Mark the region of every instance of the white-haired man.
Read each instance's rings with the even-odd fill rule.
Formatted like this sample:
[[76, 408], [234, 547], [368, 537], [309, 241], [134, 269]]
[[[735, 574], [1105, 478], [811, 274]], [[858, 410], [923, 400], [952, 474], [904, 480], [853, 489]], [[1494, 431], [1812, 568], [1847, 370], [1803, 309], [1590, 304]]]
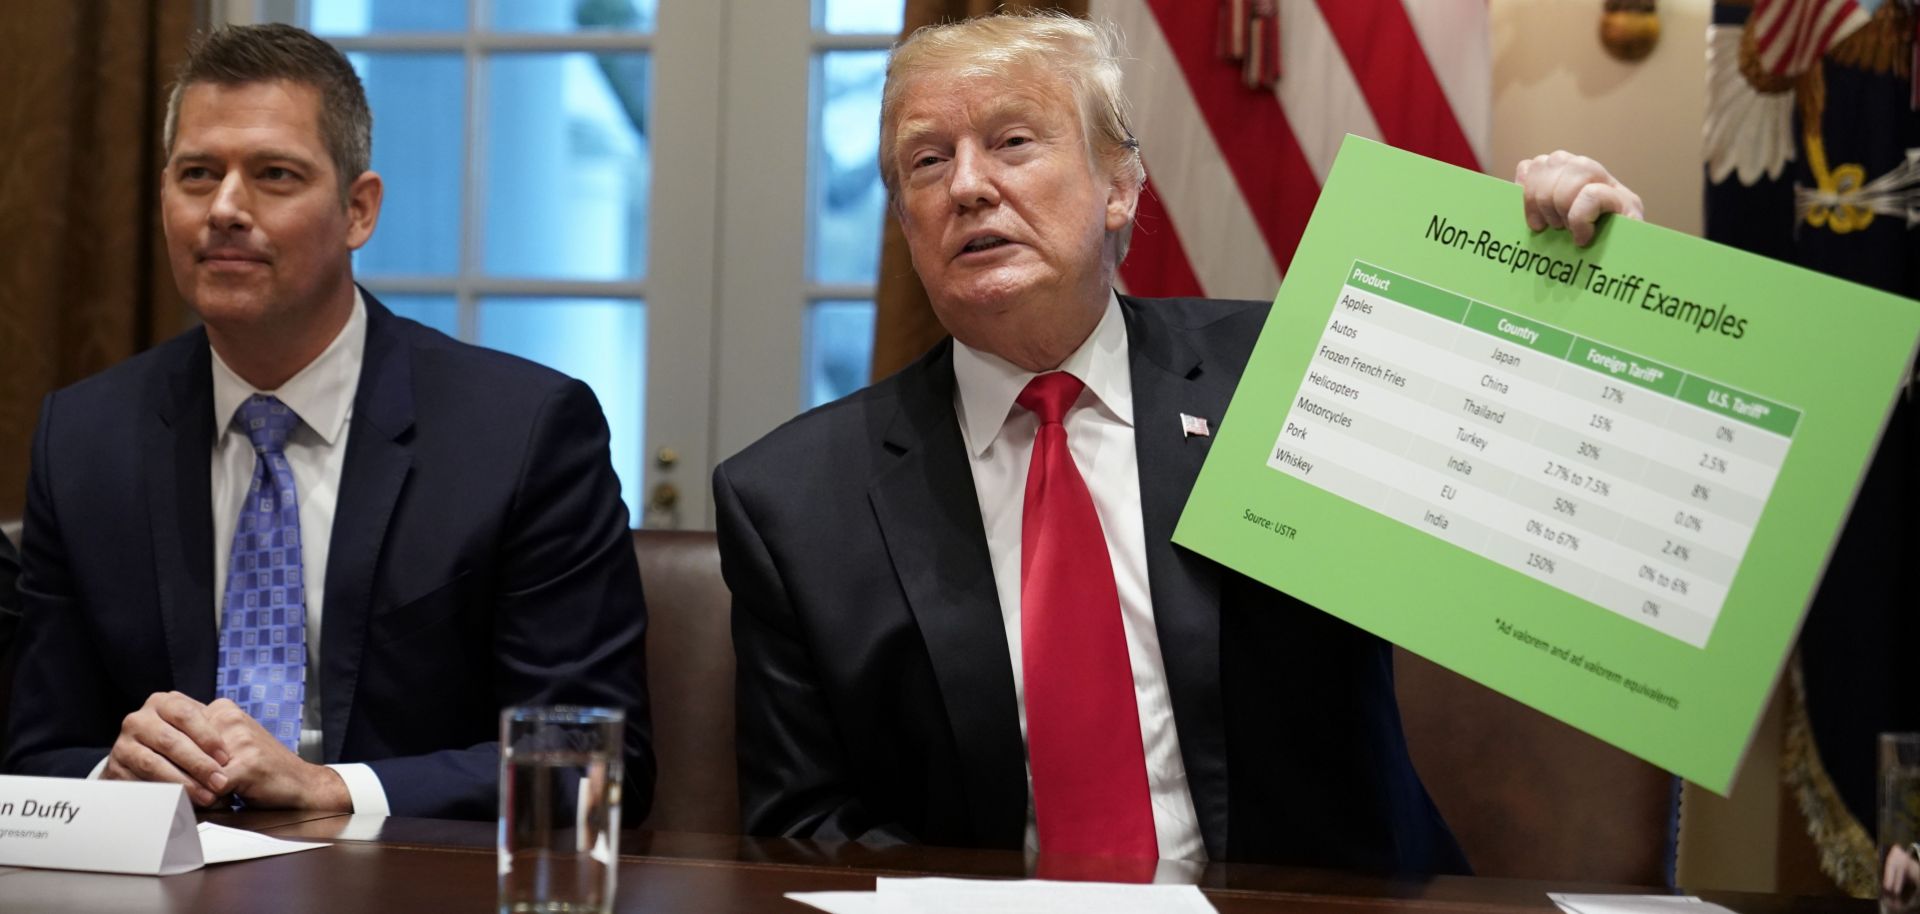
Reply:
[[[724, 571], [733, 590], [742, 812], [749, 832], [992, 847], [1123, 858], [1237, 859], [1408, 872], [1464, 871], [1466, 862], [1409, 764], [1394, 702], [1387, 644], [1170, 543], [1170, 534], [1209, 444], [1180, 434], [1178, 414], [1221, 416], [1268, 310], [1264, 302], [1126, 299], [1112, 291], [1145, 176], [1119, 87], [1116, 42], [1107, 29], [1063, 16], [993, 16], [919, 31], [897, 47], [889, 67], [881, 117], [882, 174], [937, 316], [953, 338], [892, 378], [792, 421], [717, 468], [715, 483]], [[1592, 221], [1600, 210], [1637, 210], [1637, 201], [1592, 162], [1562, 155], [1528, 163], [1529, 218], [1538, 226]]]

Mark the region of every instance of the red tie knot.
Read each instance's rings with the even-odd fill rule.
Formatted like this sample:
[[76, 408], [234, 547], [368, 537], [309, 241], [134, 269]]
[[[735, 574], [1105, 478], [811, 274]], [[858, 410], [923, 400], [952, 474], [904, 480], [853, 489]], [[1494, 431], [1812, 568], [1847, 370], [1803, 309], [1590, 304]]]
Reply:
[[1085, 386], [1081, 380], [1064, 371], [1056, 371], [1035, 376], [1016, 399], [1018, 404], [1038, 416], [1042, 425], [1061, 423], [1066, 412], [1078, 398]]

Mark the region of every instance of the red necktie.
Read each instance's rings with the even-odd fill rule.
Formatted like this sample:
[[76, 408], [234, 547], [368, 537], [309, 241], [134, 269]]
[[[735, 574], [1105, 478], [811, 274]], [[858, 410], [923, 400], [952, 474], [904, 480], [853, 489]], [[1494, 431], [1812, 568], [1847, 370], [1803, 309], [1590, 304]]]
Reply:
[[1088, 490], [1070, 452], [1062, 419], [1084, 388], [1083, 382], [1062, 371], [1035, 376], [1016, 401], [1039, 418], [1024, 499], [1021, 564], [1022, 663], [1029, 757], [1040, 848], [1043, 853], [1155, 859], [1158, 854], [1135, 695], [1118, 595], [1105, 536]]

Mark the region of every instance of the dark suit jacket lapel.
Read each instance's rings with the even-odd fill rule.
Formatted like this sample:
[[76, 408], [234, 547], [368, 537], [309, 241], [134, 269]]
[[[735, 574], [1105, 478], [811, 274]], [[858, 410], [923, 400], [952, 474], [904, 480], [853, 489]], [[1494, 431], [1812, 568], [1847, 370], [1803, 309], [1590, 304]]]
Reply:
[[1155, 618], [1189, 785], [1209, 857], [1224, 860], [1228, 822], [1228, 784], [1220, 674], [1220, 568], [1215, 563], [1172, 543], [1171, 535], [1213, 439], [1183, 435], [1181, 413], [1218, 423], [1232, 394], [1233, 379], [1207, 373], [1204, 359], [1186, 340], [1185, 331], [1171, 325], [1155, 311], [1123, 296], [1121, 302], [1129, 336], [1134, 418], [1148, 573]]
[[1026, 803], [1025, 765], [1010, 660], [985, 534], [953, 404], [954, 384], [949, 341], [900, 375], [896, 412], [882, 432], [876, 478], [869, 488], [870, 500], [894, 568], [923, 637], [944, 701], [958, 752], [976, 837], [989, 846], [1018, 846], [1024, 832]]
[[142, 418], [141, 439], [148, 513], [161, 617], [175, 688], [203, 702], [213, 700], [217, 660], [217, 629], [213, 603], [213, 556], [210, 478], [214, 426], [210, 351], [203, 332], [196, 331], [191, 341], [181, 341], [187, 355], [170, 368], [163, 382], [150, 393], [153, 410]]
[[324, 737], [324, 757], [329, 763], [339, 761], [348, 727], [371, 613], [375, 579], [384, 538], [412, 461], [410, 442], [414, 421], [410, 353], [393, 317], [369, 294], [364, 294], [367, 311], [367, 336], [359, 383], [355, 398], [325, 574], [325, 603], [322, 609], [323, 651], [320, 675]]

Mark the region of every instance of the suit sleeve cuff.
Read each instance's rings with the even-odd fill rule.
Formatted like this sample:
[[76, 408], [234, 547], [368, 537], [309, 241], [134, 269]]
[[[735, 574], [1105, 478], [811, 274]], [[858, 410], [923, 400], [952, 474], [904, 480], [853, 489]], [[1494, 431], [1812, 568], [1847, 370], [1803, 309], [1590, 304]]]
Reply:
[[87, 780], [97, 780], [101, 779], [110, 758], [110, 754], [102, 757], [100, 761], [94, 766], [87, 776]]
[[348, 791], [354, 815], [363, 814], [385, 816], [390, 815], [390, 806], [381, 781], [370, 766], [360, 763], [341, 763], [327, 766], [340, 776]]

